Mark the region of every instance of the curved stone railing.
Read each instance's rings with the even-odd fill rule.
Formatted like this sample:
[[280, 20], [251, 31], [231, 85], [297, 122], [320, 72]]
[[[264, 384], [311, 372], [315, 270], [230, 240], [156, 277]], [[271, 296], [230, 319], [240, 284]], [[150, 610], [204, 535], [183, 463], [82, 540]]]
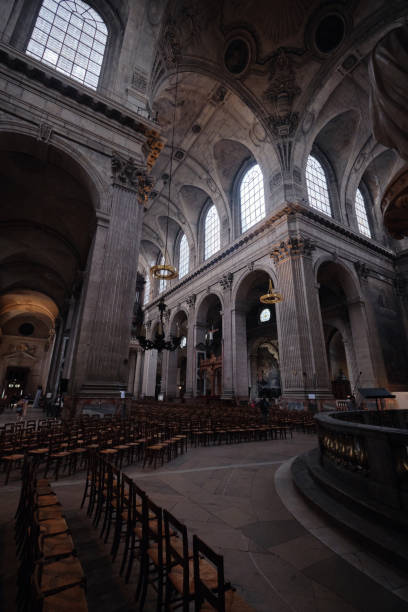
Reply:
[[321, 413], [315, 415], [318, 428], [321, 466], [338, 482], [351, 486], [358, 490], [361, 496], [394, 509], [408, 510], [408, 411], [402, 410], [381, 411], [364, 411]]

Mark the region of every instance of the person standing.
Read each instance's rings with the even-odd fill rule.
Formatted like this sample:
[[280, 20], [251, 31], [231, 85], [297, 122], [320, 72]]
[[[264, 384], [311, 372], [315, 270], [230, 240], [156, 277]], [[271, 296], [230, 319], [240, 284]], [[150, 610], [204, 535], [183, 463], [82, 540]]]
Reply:
[[19, 422], [22, 420], [23, 412], [24, 410], [25, 400], [22, 396], [17, 402], [16, 407], [16, 414], [17, 416], [16, 421]]

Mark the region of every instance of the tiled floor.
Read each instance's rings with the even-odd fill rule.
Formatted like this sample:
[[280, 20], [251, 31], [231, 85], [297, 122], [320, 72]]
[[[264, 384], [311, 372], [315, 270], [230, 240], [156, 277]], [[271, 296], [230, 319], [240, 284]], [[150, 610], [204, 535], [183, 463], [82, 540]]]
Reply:
[[[124, 469], [159, 504], [168, 509], [188, 526], [190, 534], [197, 533], [212, 547], [224, 554], [225, 572], [241, 594], [258, 612], [350, 612], [355, 611], [402, 612], [408, 609], [408, 605], [402, 597], [407, 583], [402, 573], [395, 572], [339, 533], [305, 504], [292, 486], [289, 470], [289, 459], [310, 449], [317, 443], [313, 436], [296, 434], [293, 440], [262, 442], [192, 449], [185, 455], [156, 471], [146, 470], [133, 466]], [[87, 572], [90, 610], [116, 612], [135, 609], [133, 602], [134, 585], [126, 589], [111, 565], [108, 552], [79, 507], [82, 487], [82, 475], [70, 479], [62, 479], [54, 486], [67, 512], [79, 553]], [[3, 583], [7, 586], [0, 595], [0, 609], [13, 610], [9, 603], [12, 596], [11, 538], [12, 518], [18, 493], [17, 482], [12, 482], [9, 486], [0, 490], [0, 535], [3, 545], [0, 550], [0, 572], [8, 567]], [[150, 601], [145, 609], [151, 611], [154, 604]]]

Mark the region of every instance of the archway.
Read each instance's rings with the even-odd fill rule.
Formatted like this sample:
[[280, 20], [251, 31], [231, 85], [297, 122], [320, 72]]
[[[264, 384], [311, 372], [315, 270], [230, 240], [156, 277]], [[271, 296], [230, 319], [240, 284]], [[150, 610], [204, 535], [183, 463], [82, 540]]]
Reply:
[[262, 305], [259, 297], [267, 292], [270, 276], [264, 270], [255, 270], [246, 276], [241, 282], [236, 293], [235, 310], [235, 343], [240, 347], [235, 359], [234, 378], [234, 385], [236, 396], [245, 397], [249, 396], [254, 399], [261, 397], [267, 397], [272, 398], [280, 396], [281, 391], [280, 378], [279, 348], [275, 305]]
[[[8, 315], [3, 314], [0, 323], [3, 335], [2, 350], [0, 354], [0, 383], [4, 385], [7, 364], [16, 345], [29, 347], [21, 353], [33, 353], [37, 356], [16, 356], [17, 361], [32, 361], [25, 383], [25, 392], [32, 394], [38, 384], [56, 392], [61, 378], [69, 378], [72, 356], [74, 329], [78, 314], [82, 271], [86, 268], [87, 259], [96, 224], [95, 212], [96, 192], [87, 174], [75, 160], [64, 152], [27, 136], [4, 133], [0, 135], [0, 174], [3, 195], [0, 213], [0, 296], [2, 311], [6, 308]], [[51, 361], [52, 344], [54, 349]]]
[[222, 321], [222, 305], [218, 296], [214, 294], [207, 295], [199, 306], [197, 312], [195, 335], [196, 361], [196, 396], [219, 397], [222, 393], [222, 372], [223, 366], [222, 343], [223, 332]]
[[[348, 387], [353, 394], [359, 386], [376, 386], [369, 344], [367, 322], [363, 303], [360, 298], [357, 284], [350, 271], [343, 265], [337, 262], [327, 261], [318, 267], [317, 279], [319, 286], [319, 297], [322, 319], [325, 335], [328, 361], [331, 366], [330, 370], [333, 394], [337, 397], [347, 395]], [[340, 361], [342, 363], [341, 372], [335, 370]], [[340, 380], [343, 385], [336, 385]]]
[[174, 351], [166, 351], [165, 358], [165, 389], [166, 397], [171, 398], [183, 398], [186, 387], [187, 361], [187, 337], [188, 331], [187, 326], [188, 322], [186, 313], [179, 310], [173, 318], [170, 328], [170, 336], [180, 338], [180, 343], [179, 348]]

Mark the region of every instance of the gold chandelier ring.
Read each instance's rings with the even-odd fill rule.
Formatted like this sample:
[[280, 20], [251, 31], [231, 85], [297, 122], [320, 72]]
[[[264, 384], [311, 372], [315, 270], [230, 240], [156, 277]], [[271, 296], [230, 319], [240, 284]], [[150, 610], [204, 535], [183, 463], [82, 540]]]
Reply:
[[161, 264], [150, 267], [150, 273], [152, 278], [160, 280], [171, 280], [177, 278], [178, 274], [177, 270], [173, 266], [164, 264]]

